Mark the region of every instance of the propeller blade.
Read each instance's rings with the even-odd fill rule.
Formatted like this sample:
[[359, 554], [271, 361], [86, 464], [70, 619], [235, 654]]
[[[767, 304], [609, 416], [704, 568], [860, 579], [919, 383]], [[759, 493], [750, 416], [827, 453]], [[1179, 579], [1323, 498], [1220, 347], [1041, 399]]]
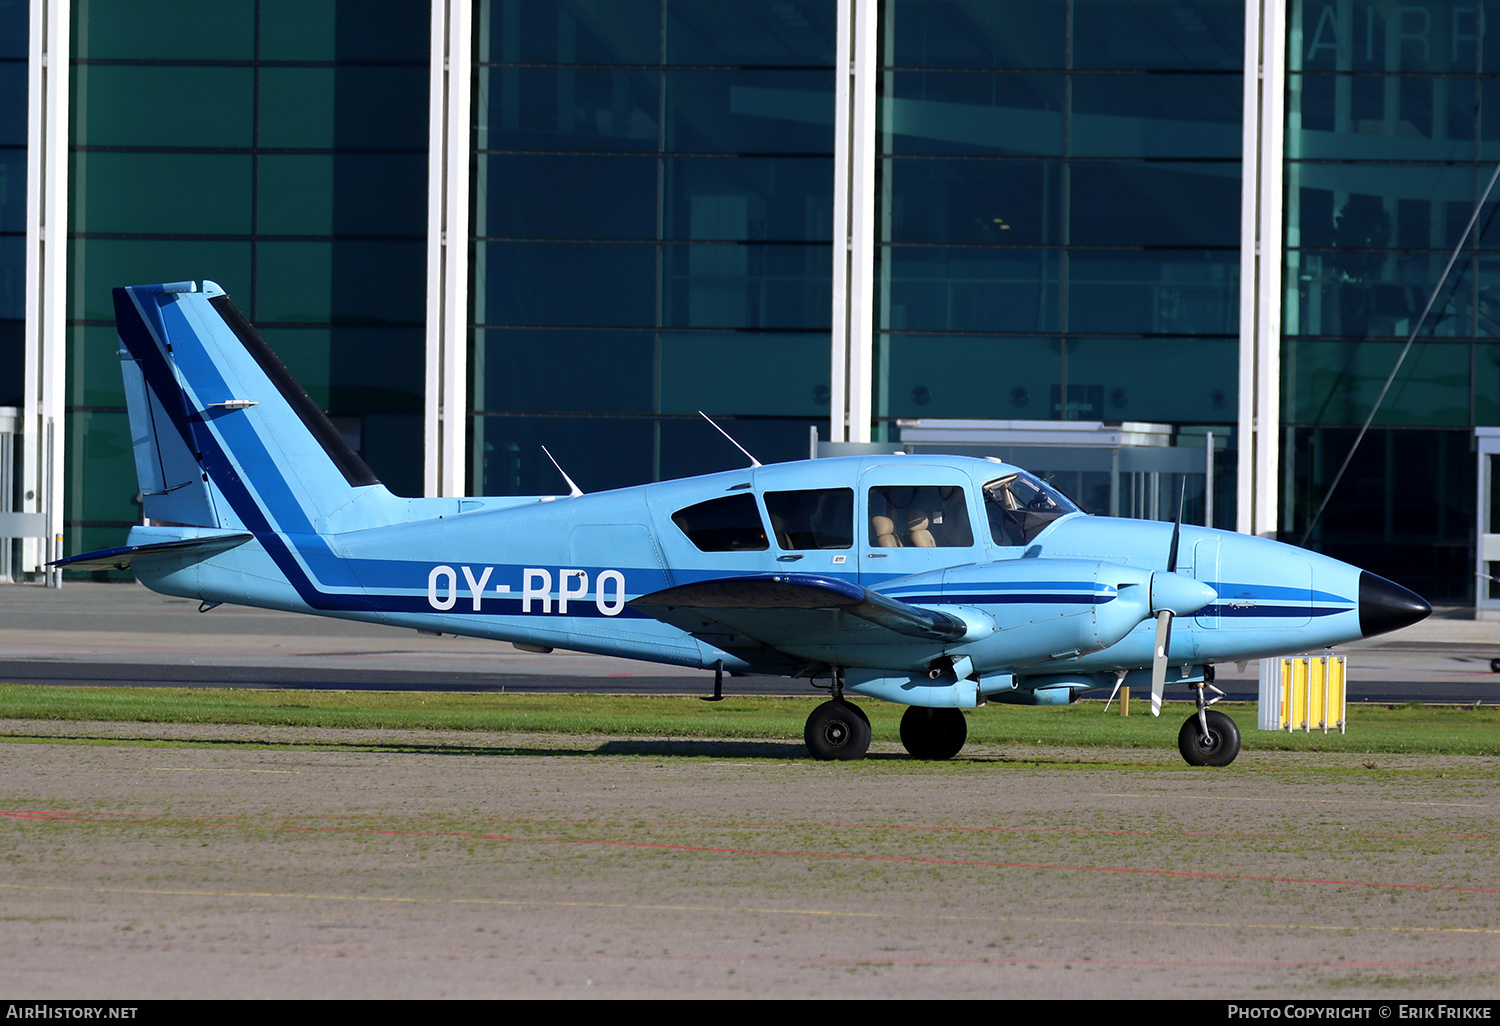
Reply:
[[1107, 713], [1111, 705], [1118, 693], [1122, 685], [1125, 676], [1122, 672], [1117, 678], [1113, 689], [1109, 698], [1106, 703], [1104, 711]]
[[[1159, 717], [1164, 690], [1173, 611], [1164, 608], [1158, 613], [1156, 639], [1152, 669], [1151, 710], [1153, 717]], [[1170, 544], [1166, 569], [1169, 574], [1176, 573], [1186, 482], [1184, 478]]]
[[1156, 642], [1153, 658], [1151, 692], [1151, 712], [1154, 717], [1159, 717], [1162, 703], [1168, 659], [1171, 623], [1173, 615], [1170, 610], [1163, 609], [1158, 615], [1157, 622]]

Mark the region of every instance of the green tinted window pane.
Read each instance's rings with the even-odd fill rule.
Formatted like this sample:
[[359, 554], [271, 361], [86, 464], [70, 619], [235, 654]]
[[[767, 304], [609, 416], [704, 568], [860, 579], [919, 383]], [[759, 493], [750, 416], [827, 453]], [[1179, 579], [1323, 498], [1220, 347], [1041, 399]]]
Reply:
[[69, 318], [114, 320], [112, 289], [118, 286], [206, 279], [216, 281], [236, 298], [237, 305], [248, 311], [250, 290], [250, 243], [203, 240], [163, 240], [69, 239]]
[[74, 195], [69, 213], [75, 230], [106, 233], [217, 234], [249, 234], [252, 160], [248, 155], [115, 153], [94, 151], [72, 153]]
[[[1402, 350], [1403, 342], [1313, 341], [1286, 339], [1283, 344], [1283, 361], [1296, 368], [1296, 374], [1283, 376], [1283, 418], [1289, 421], [1329, 424], [1363, 424]], [[1470, 346], [1461, 344], [1419, 342], [1413, 346], [1375, 417], [1376, 424], [1430, 425], [1469, 424], [1470, 386]]]
[[1243, 145], [1241, 76], [1234, 75], [1077, 75], [1073, 76], [1070, 153], [1076, 156], [1172, 157], [1240, 157]]
[[336, 242], [262, 242], [257, 249], [257, 297], [255, 319], [269, 322], [298, 323], [354, 322], [368, 324], [422, 324], [425, 310], [425, 248], [423, 242], [340, 241]]
[[484, 222], [475, 226], [480, 236], [531, 238], [655, 239], [657, 235], [657, 160], [654, 156], [483, 154], [476, 159], [487, 190], [475, 213]]
[[695, 414], [699, 409], [727, 414], [754, 414], [770, 416], [827, 416], [829, 411], [829, 338], [828, 334], [778, 334], [697, 332], [693, 333], [663, 333], [661, 341], [661, 412], [669, 414]]
[[476, 124], [476, 144], [480, 149], [527, 150], [653, 151], [657, 150], [659, 84], [657, 72], [623, 68], [578, 67], [550, 68], [476, 68], [476, 85], [480, 95], [487, 97], [488, 120]]
[[205, 67], [74, 65], [72, 91], [74, 144], [96, 146], [246, 147], [252, 144], [253, 70], [247, 67]]
[[[1297, 58], [1293, 64], [1316, 70], [1365, 70], [1411, 72], [1472, 72], [1481, 68], [1479, 17], [1471, 0], [1437, 0], [1428, 4], [1368, 3], [1342, 10], [1321, 0], [1295, 0], [1288, 18], [1289, 44]], [[1483, 48], [1493, 51], [1494, 43], [1487, 39]], [[1500, 56], [1498, 51], [1485, 57]]]
[[26, 252], [24, 235], [0, 235], [0, 319], [25, 318], [25, 274]]
[[265, 147], [424, 149], [427, 145], [428, 76], [425, 67], [339, 67], [335, 68], [264, 68], [261, 72], [260, 143]]
[[1237, 70], [1243, 66], [1244, 0], [1189, 0], [1167, 4], [1120, 3], [1116, 0], [1073, 0], [1073, 66], [1081, 68], [1179, 69], [1188, 68], [1217, 68]]
[[1240, 226], [1240, 165], [1238, 161], [1219, 163], [1129, 163], [1073, 162], [1070, 167], [1070, 242], [1083, 245], [1176, 246], [1238, 247]]
[[541, 449], [544, 444], [577, 484], [588, 493], [653, 481], [655, 420], [644, 418], [543, 416], [525, 417], [476, 416], [470, 422], [472, 444], [478, 469], [470, 488], [478, 495], [566, 495], [566, 484]]
[[139, 492], [128, 415], [124, 412], [70, 411], [67, 415], [65, 442], [68, 481], [74, 486], [67, 490], [64, 517], [69, 520], [140, 522], [141, 509], [134, 501]]
[[1015, 75], [974, 72], [890, 72], [883, 77], [884, 96], [877, 105], [877, 144], [884, 153], [932, 155], [1062, 155], [1064, 151], [1066, 77], [1058, 74]]
[[672, 64], [716, 65], [833, 65], [836, 48], [837, 3], [832, 0], [808, 0], [796, 4], [778, 0], [743, 0], [731, 4], [720, 0], [666, 0], [666, 62]]
[[[1473, 164], [1452, 166], [1429, 164], [1400, 165], [1385, 163], [1334, 164], [1287, 162], [1288, 245], [1344, 250], [1399, 248], [1452, 250], [1459, 242], [1493, 169], [1479, 170]], [[1340, 257], [1341, 272], [1363, 279], [1379, 271], [1385, 258]], [[1500, 233], [1480, 233], [1486, 224], [1482, 217], [1474, 234], [1485, 247], [1500, 246]], [[1355, 270], [1352, 264], [1372, 264]]]
[[1087, 418], [1111, 421], [1131, 420], [1174, 423], [1222, 423], [1234, 421], [1238, 415], [1238, 342], [1234, 339], [1069, 339], [1067, 346], [1067, 378], [1071, 392], [1077, 387], [1096, 397], [1102, 408]]
[[262, 155], [257, 163], [258, 231], [272, 235], [399, 235], [424, 236], [426, 224], [426, 164], [424, 154], [344, 154]]
[[27, 120], [28, 72], [26, 63], [8, 63], [0, 63], [0, 146], [25, 146], [27, 142]]
[[332, 68], [262, 68], [260, 74], [259, 145], [272, 147], [332, 148], [335, 144], [335, 90], [337, 70]]
[[888, 217], [881, 222], [889, 226], [889, 241], [908, 243], [950, 243], [1018, 246], [1056, 243], [1062, 239], [1061, 180], [1062, 164], [1054, 162], [1034, 162], [887, 158], [881, 165], [891, 192]]
[[[387, 327], [355, 325], [335, 326], [330, 333], [329, 409], [334, 412], [371, 412], [420, 414], [423, 408], [425, 345], [423, 327], [419, 324], [409, 326]], [[335, 298], [339, 303], [359, 302], [359, 289], [350, 289], [351, 296], [347, 299], [336, 292]]]
[[[259, 0], [260, 56], [262, 60], [275, 61], [287, 60], [330, 61], [337, 59], [336, 33], [339, 11], [337, 2], [309, 3], [304, 0]], [[371, 5], [360, 4], [367, 12]]]
[[[1500, 426], [1500, 344], [1489, 343], [1474, 345], [1473, 370], [1473, 387], [1474, 425]], [[1500, 505], [1496, 505], [1495, 514], [1500, 516]]]
[[893, 52], [894, 64], [904, 67], [954, 67], [999, 68], [1062, 67], [1066, 65], [1066, 40], [1067, 0], [1038, 0], [1025, 4], [998, 4], [990, 0], [883, 0], [879, 9], [883, 32]]
[[721, 240], [830, 241], [832, 232], [833, 176], [832, 160], [819, 157], [676, 157], [663, 160], [666, 200], [663, 235], [670, 239]]
[[6, 150], [0, 148], [0, 232], [24, 232], [26, 208], [26, 153], [24, 149]]
[[720, 153], [796, 153], [833, 154], [834, 79], [825, 71], [668, 70], [664, 75], [666, 94], [666, 150], [681, 152]]
[[260, 55], [263, 60], [400, 60], [427, 62], [431, 29], [429, 0], [383, 0], [377, 5], [364, 0], [325, 0], [316, 4], [300, 0], [259, 0]]
[[147, 6], [135, 0], [90, 0], [74, 6], [72, 23], [73, 57], [80, 59], [146, 59], [179, 60], [189, 57], [196, 60], [249, 60], [254, 58], [255, 0], [216, 0], [210, 10], [196, 0], [154, 0]]
[[[1059, 330], [1061, 257], [1056, 251], [967, 249], [889, 246], [881, 249], [879, 258], [889, 270], [889, 302], [880, 304], [884, 328], [921, 331], [1049, 332]], [[877, 267], [877, 278], [885, 273]]]
[[483, 293], [475, 297], [477, 323], [527, 325], [650, 327], [655, 323], [656, 246], [647, 244], [539, 243], [489, 242], [477, 245], [476, 261], [482, 263]]
[[1089, 253], [1075, 251], [1070, 257], [1069, 300], [1069, 329], [1081, 332], [1204, 335], [1238, 333], [1238, 250], [1208, 252]]
[[476, 61], [573, 64], [657, 64], [661, 46], [661, 0], [481, 0], [476, 12]]
[[597, 332], [565, 330], [476, 329], [473, 363], [474, 409], [489, 412], [652, 413], [656, 407], [653, 371], [655, 364], [654, 334], [649, 331], [619, 331]]
[[1048, 389], [1061, 379], [1061, 345], [1058, 339], [968, 336], [880, 335], [879, 341], [888, 373], [877, 387], [878, 414], [891, 417], [941, 417], [1007, 419], [1052, 419], [1056, 415], [1048, 409]]
[[[1283, 329], [1286, 335], [1319, 335], [1351, 338], [1388, 337], [1405, 339], [1414, 328], [1451, 254], [1440, 250], [1421, 253], [1335, 249], [1287, 253], [1287, 301]], [[1421, 330], [1422, 336], [1453, 337], [1492, 336], [1497, 333], [1491, 311], [1500, 263], [1486, 253], [1476, 260], [1460, 262], [1453, 272]]]
[[29, 5], [25, 0], [0, 0], [0, 58], [19, 58], [24, 60], [27, 56], [29, 39], [28, 35]]
[[674, 327], [826, 329], [830, 323], [831, 254], [828, 245], [799, 246], [715, 244], [681, 245], [664, 246], [665, 277], [662, 283], [662, 323]]
[[257, 210], [257, 231], [267, 235], [330, 235], [334, 233], [333, 199], [334, 195], [334, 156], [325, 154], [291, 155], [266, 154], [258, 158], [256, 180]]
[[69, 325], [66, 329], [68, 344], [68, 406], [105, 406], [122, 407], [126, 404], [120, 361], [115, 352], [120, 348], [116, 331], [112, 324], [108, 326]]
[[1476, 79], [1384, 76], [1371, 74], [1305, 74], [1289, 76], [1288, 108], [1300, 117], [1300, 131], [1288, 130], [1288, 156], [1306, 158], [1379, 158], [1391, 156], [1375, 139], [1400, 139], [1401, 153], [1420, 160], [1473, 159], [1473, 141], [1482, 122], [1487, 129], [1492, 124], [1488, 114], [1479, 121], [1486, 83]]

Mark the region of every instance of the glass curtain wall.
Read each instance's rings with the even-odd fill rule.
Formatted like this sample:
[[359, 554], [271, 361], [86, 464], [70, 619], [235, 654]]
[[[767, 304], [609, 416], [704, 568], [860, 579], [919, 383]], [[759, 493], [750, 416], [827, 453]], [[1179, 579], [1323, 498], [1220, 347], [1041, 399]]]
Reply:
[[1067, 0], [1002, 5], [984, 0], [883, 0], [881, 7], [877, 212], [878, 264], [877, 415], [884, 424], [907, 417], [1145, 421], [1218, 426], [1222, 438], [1236, 418], [1243, 21], [1241, 0], [1199, 0], [1170, 4]]
[[1285, 532], [1300, 539], [1393, 369], [1429, 298], [1442, 281], [1435, 304], [1309, 543], [1404, 583], [1436, 602], [1472, 599], [1474, 461], [1470, 451], [1473, 425], [1500, 425], [1500, 231], [1492, 230], [1500, 189], [1490, 199], [1446, 282], [1442, 275], [1500, 158], [1500, 48], [1474, 1], [1295, 0], [1289, 17], [1286, 149], [1286, 247], [1283, 362]]
[[0, 406], [21, 407], [24, 386], [25, 244], [27, 190], [28, 28], [29, 12], [26, 0], [0, 0]]
[[697, 416], [699, 409], [715, 417], [763, 463], [807, 456], [810, 426], [828, 420], [836, 3], [824, 0], [482, 0], [476, 7], [473, 212], [471, 490], [491, 494], [555, 493], [566, 488], [540, 448], [545, 445], [586, 492], [744, 465], [744, 458]]
[[113, 325], [112, 286], [206, 278], [219, 282], [384, 481], [398, 492], [421, 494], [422, 462], [429, 5], [425, 0], [323, 0], [219, 0], [208, 9], [190, 0], [75, 0], [73, 19], [66, 549], [73, 552], [117, 544], [140, 512]]

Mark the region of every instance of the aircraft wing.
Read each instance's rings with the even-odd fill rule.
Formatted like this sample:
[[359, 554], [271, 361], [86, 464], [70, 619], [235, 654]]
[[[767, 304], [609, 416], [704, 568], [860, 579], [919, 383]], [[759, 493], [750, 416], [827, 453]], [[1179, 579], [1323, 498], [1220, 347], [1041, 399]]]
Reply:
[[160, 557], [184, 557], [200, 559], [234, 547], [254, 537], [248, 533], [233, 533], [168, 542], [123, 546], [79, 554], [55, 561], [51, 565], [70, 570], [88, 571], [95, 570], [128, 570], [134, 562], [141, 562]]
[[731, 651], [765, 647], [786, 653], [809, 647], [902, 643], [917, 640], [938, 642], [959, 640], [969, 629], [960, 619], [941, 612], [913, 606], [847, 581], [814, 575], [785, 574], [719, 578], [687, 584], [638, 597], [628, 605], [718, 647]]

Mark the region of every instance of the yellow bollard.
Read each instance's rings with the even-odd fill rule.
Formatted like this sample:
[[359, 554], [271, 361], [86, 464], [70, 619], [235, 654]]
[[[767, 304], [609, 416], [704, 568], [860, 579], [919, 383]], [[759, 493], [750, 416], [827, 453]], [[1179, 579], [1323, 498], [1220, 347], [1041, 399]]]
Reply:
[[1128, 686], [1121, 689], [1121, 713], [1122, 717], [1129, 717], [1130, 689]]

